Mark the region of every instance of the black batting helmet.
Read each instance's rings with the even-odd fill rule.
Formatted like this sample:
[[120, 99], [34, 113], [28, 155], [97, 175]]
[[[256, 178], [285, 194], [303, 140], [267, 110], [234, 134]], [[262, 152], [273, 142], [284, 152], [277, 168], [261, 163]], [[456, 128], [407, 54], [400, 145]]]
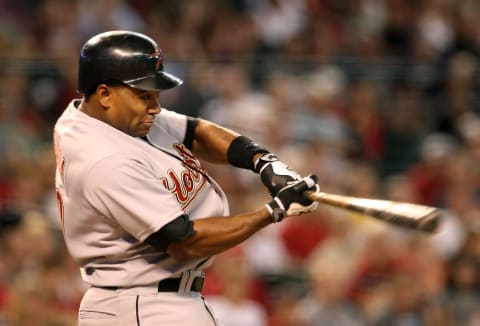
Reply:
[[80, 53], [79, 62], [78, 87], [79, 92], [86, 94], [95, 90], [98, 85], [103, 82], [114, 81], [119, 81], [138, 89], [147, 90], [166, 90], [177, 86], [183, 83], [182, 80], [168, 73], [163, 70], [163, 55], [161, 50], [157, 45], [154, 40], [147, 36], [139, 33], [128, 31], [109, 31], [94, 36], [87, 41], [83, 46]]

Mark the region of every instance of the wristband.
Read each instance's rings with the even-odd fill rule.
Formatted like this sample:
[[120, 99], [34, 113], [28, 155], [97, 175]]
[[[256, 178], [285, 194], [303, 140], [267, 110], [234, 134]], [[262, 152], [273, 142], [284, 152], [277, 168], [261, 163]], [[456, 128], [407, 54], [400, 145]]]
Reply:
[[286, 212], [285, 208], [282, 202], [276, 197], [271, 201], [271, 202], [265, 205], [265, 206], [269, 212], [273, 223], [276, 223], [282, 221], [286, 214]]
[[247, 137], [243, 136], [237, 136], [231, 143], [227, 151], [227, 159], [229, 163], [236, 167], [247, 169], [254, 171], [253, 157], [259, 153], [269, 153], [269, 151], [265, 148], [256, 143]]
[[274, 163], [272, 162], [278, 161], [278, 157], [276, 155], [267, 152], [257, 158], [254, 163], [254, 171], [257, 173], [261, 174], [261, 173], [263, 169], [266, 165], [268, 163]]

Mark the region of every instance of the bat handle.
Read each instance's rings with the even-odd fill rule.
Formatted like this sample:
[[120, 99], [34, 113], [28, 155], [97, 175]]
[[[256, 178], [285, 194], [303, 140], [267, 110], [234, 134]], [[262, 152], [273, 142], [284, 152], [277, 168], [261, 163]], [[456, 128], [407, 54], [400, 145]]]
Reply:
[[309, 200], [314, 201], [319, 201], [322, 197], [322, 192], [319, 192], [310, 190], [306, 190], [304, 193], [304, 194]]

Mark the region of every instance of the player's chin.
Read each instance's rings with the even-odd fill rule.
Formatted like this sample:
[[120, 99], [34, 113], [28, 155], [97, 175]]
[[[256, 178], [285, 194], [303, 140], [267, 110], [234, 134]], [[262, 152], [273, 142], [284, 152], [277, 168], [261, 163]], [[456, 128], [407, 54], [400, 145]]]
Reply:
[[147, 135], [152, 125], [150, 124], [142, 124], [135, 130], [134, 135], [136, 137], [143, 137]]

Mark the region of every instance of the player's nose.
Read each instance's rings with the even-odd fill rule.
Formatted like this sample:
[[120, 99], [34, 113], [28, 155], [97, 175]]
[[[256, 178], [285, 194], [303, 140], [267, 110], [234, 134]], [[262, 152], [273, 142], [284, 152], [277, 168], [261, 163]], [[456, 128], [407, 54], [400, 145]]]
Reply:
[[155, 103], [148, 107], [147, 112], [149, 114], [154, 115], [158, 114], [161, 110], [160, 103], [159, 105], [158, 101], [155, 101]]

